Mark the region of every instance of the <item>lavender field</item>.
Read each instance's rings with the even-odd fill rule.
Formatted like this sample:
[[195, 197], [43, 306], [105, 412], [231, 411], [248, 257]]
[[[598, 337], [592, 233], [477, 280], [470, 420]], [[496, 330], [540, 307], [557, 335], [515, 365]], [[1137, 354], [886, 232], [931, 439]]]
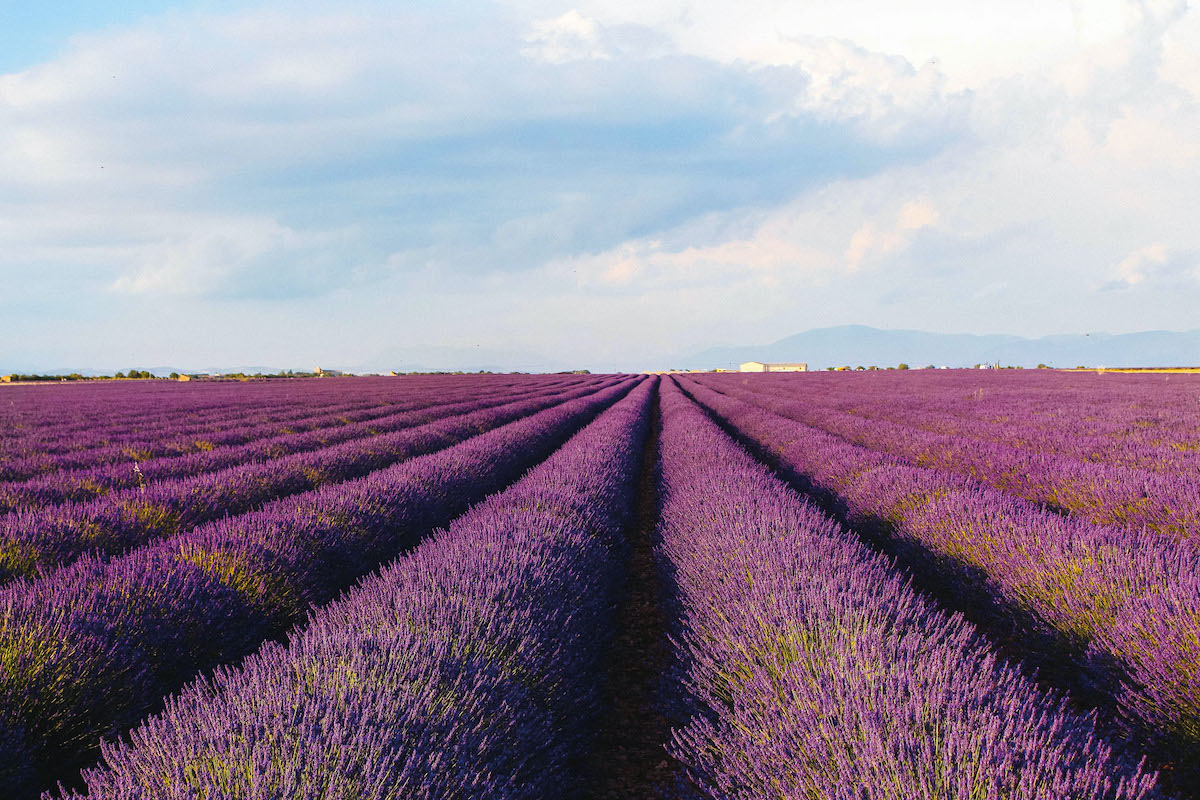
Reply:
[[841, 800], [1200, 800], [1200, 380], [1190, 376], [958, 370], [835, 374], [443, 375], [238, 383], [135, 381], [0, 388], [0, 798], [216, 800], [220, 798], [795, 798]]

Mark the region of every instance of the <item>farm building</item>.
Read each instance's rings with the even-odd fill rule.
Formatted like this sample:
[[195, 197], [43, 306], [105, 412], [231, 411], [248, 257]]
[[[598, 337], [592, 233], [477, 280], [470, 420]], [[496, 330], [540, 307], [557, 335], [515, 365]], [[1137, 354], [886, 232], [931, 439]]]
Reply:
[[740, 364], [740, 372], [807, 372], [807, 363], [768, 363], [753, 361]]

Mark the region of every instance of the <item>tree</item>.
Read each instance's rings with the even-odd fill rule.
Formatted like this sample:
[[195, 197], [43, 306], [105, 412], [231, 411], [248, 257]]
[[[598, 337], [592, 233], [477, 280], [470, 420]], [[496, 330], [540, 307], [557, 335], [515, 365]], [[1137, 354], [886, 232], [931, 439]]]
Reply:
[[175, 372], [171, 372], [168, 377], [173, 380], [177, 380], [180, 376], [179, 373]]
[[1043, 363], [1039, 363], [1037, 366], [1038, 369], [1045, 369], [1049, 368], [1048, 365], [1047, 365]]
[[910, 366], [906, 363], [900, 363], [897, 368], [900, 370], [908, 370]]

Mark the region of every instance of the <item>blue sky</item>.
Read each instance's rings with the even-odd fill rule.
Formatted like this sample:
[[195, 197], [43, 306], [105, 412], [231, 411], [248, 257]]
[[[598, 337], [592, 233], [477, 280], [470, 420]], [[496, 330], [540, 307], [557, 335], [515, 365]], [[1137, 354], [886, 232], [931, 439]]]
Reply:
[[212, 2], [0, 5], [0, 340], [0, 369], [172, 365], [383, 366], [426, 348], [486, 348], [515, 364], [637, 369], [715, 345], [766, 342], [809, 328], [841, 324], [1019, 335], [1200, 327], [1200, 230], [1193, 221], [1200, 170], [1200, 13], [1180, 2], [1013, 2], [1002, 9], [948, 2], [819, 4], [671, 2], [240, 3]]
[[72, 35], [102, 31], [153, 19], [174, 10], [212, 13], [250, 7], [250, 4], [217, 0], [195, 3], [180, 3], [167, 0], [145, 0], [141, 2], [96, 2], [92, 0], [55, 0], [49, 4], [5, 1], [0, 3], [0, 71], [13, 72], [50, 60], [65, 51]]

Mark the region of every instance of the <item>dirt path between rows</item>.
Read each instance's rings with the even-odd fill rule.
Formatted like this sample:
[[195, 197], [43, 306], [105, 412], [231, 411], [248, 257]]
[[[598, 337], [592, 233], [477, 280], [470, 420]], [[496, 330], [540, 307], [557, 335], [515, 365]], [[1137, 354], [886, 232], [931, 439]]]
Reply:
[[658, 511], [657, 482], [658, 438], [661, 429], [657, 396], [651, 408], [652, 428], [645, 448], [637, 495], [637, 514], [629, 532], [630, 551], [625, 583], [616, 613], [616, 634], [607, 667], [608, 681], [601, 695], [605, 710], [600, 720], [598, 736], [585, 772], [589, 777], [582, 796], [586, 800], [668, 800], [674, 796], [671, 788], [678, 764], [666, 752], [671, 726], [656, 697], [671, 660], [662, 584], [653, 553]]

